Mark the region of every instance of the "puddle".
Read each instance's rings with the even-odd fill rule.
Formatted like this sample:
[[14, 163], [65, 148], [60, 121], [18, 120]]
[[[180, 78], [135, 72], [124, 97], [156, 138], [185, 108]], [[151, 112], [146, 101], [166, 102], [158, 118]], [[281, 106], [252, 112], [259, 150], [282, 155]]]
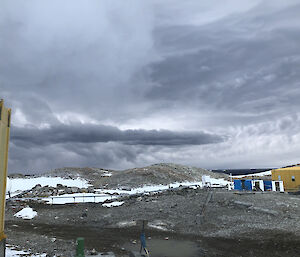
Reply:
[[[197, 243], [190, 241], [185, 241], [169, 239], [170, 240], [158, 239], [150, 239], [152, 240], [147, 240], [147, 248], [150, 252], [150, 256], [153, 257], [187, 257], [204, 256], [203, 252]], [[127, 251], [128, 250], [135, 252], [139, 252], [140, 246], [140, 244], [138, 240], [136, 244], [132, 244], [131, 242], [125, 244], [124, 247]]]
[[[47, 237], [54, 237], [58, 239], [75, 241], [76, 237], [84, 237], [86, 249], [95, 249], [99, 252], [112, 252], [124, 255], [125, 251], [120, 248], [125, 248], [125, 250], [138, 253], [140, 249], [140, 242], [137, 238], [135, 245], [131, 241], [131, 239], [136, 238], [140, 231], [133, 227], [129, 229], [125, 228], [110, 228], [92, 229], [88, 227], [76, 226], [45, 224], [35, 226], [30, 223], [19, 222], [19, 226], [14, 228], [15, 222], [9, 222], [7, 223], [17, 231], [24, 231], [38, 235], [47, 235]], [[198, 243], [190, 240], [186, 238], [182, 240], [169, 238], [168, 240], [162, 239], [170, 234], [159, 231], [152, 231], [152, 239], [147, 239], [147, 247], [150, 252], [150, 257], [199, 257], [206, 256], [203, 250]], [[43, 241], [42, 237], [39, 238]]]

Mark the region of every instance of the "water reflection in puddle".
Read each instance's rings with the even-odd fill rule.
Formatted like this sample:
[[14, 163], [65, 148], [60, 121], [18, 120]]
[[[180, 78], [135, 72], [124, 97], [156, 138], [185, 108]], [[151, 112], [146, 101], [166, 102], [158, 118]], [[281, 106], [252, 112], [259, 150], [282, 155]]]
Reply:
[[[150, 239], [152, 240], [147, 240], [147, 247], [150, 252], [150, 256], [153, 257], [198, 257], [204, 256], [203, 252], [197, 244], [197, 243], [190, 241], [184, 241], [169, 239], [170, 240], [154, 239]], [[126, 243], [124, 246], [125, 249], [136, 252], [139, 252], [140, 247], [139, 243], [135, 244], [130, 243]]]

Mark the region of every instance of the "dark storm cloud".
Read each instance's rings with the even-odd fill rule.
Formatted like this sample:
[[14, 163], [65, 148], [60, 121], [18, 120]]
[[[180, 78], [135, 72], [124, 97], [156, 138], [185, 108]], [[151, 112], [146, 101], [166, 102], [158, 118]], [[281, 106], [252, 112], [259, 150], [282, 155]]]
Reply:
[[[9, 171], [13, 172], [30, 173], [39, 173], [48, 170], [54, 169], [58, 167], [81, 167], [85, 166], [96, 167], [120, 169], [124, 169], [124, 167], [132, 166], [137, 160], [141, 159], [140, 152], [147, 152], [144, 145], [140, 147], [138, 146], [134, 147], [114, 142], [102, 143], [91, 143], [87, 144], [74, 142], [70, 143], [45, 145], [37, 145], [33, 147], [26, 145], [11, 142], [10, 149], [9, 167], [14, 167]], [[145, 148], [142, 151], [141, 147]]]
[[85, 143], [108, 142], [119, 142], [130, 145], [162, 145], [166, 146], [197, 145], [208, 144], [221, 142], [225, 139], [222, 136], [200, 132], [177, 132], [165, 130], [121, 130], [115, 127], [99, 125], [65, 125], [61, 124], [47, 128], [40, 129], [32, 127], [21, 128], [17, 127], [12, 127], [12, 132], [11, 139], [15, 144], [22, 145], [28, 145], [42, 146], [51, 144], [68, 143]]

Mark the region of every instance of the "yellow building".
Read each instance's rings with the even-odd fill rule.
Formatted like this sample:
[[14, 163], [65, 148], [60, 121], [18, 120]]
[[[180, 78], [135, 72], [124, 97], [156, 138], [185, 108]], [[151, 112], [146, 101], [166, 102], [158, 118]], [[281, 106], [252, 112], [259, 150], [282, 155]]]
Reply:
[[275, 181], [283, 181], [285, 191], [300, 191], [300, 165], [296, 165], [296, 166], [289, 167], [277, 169], [272, 170], [272, 180]]
[[7, 168], [8, 152], [9, 138], [10, 124], [10, 120], [11, 110], [4, 107], [4, 103], [3, 100], [0, 100], [0, 257], [5, 256], [5, 239], [6, 237], [4, 233], [4, 224], [5, 204], [6, 188]]

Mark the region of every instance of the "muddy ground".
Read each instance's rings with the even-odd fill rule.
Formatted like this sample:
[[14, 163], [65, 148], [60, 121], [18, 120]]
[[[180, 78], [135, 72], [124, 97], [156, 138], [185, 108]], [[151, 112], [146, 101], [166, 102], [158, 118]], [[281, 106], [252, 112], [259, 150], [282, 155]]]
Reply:
[[[39, 213], [33, 220], [25, 220], [12, 216], [25, 205], [21, 202], [8, 201], [6, 208], [6, 230], [9, 244], [16, 245], [35, 253], [44, 252], [51, 256], [74, 256], [75, 246], [75, 239], [80, 236], [85, 237], [87, 251], [94, 249], [100, 252], [113, 252], [117, 256], [128, 256], [130, 250], [139, 250], [139, 236], [141, 229], [141, 220], [147, 220], [146, 233], [148, 244], [152, 246], [153, 257], [163, 257], [218, 256], [265, 256], [300, 256], [300, 197], [286, 194], [269, 192], [245, 193], [241, 194], [223, 189], [212, 189], [214, 190], [181, 188], [177, 190], [170, 190], [154, 195], [132, 196], [123, 198], [125, 203], [121, 207], [106, 208], [99, 204], [88, 203], [61, 205], [48, 205], [31, 202], [27, 204]], [[156, 248], [161, 248], [165, 246], [176, 250], [161, 252]], [[180, 253], [180, 249], [185, 249], [186, 247], [194, 249]]]

